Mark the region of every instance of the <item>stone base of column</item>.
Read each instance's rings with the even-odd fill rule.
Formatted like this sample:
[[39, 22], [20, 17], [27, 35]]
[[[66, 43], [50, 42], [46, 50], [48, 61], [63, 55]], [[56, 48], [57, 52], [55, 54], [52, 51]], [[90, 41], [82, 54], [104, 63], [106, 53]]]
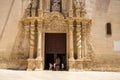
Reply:
[[77, 59], [75, 62], [76, 67], [75, 70], [80, 71], [87, 70], [91, 70], [91, 60], [86, 60], [88, 59], [85, 60], [81, 58], [82, 59]]
[[34, 70], [35, 68], [35, 59], [28, 59], [28, 65], [27, 70], [30, 71]]
[[84, 60], [82, 59], [77, 59], [75, 62], [76, 68], [74, 68], [78, 71], [83, 71], [83, 64]]
[[69, 64], [68, 62], [69, 67], [69, 71], [75, 71], [75, 60], [73, 59], [69, 59]]
[[87, 71], [92, 69], [92, 60], [88, 59], [85, 60], [83, 66], [85, 71], [86, 70]]
[[36, 61], [36, 66], [35, 70], [38, 71], [43, 70], [42, 65], [42, 59], [37, 58]]

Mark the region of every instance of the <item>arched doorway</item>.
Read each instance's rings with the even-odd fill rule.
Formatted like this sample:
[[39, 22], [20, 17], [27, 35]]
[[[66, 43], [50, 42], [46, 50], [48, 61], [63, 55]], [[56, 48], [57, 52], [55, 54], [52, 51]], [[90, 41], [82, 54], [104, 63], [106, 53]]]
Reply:
[[66, 55], [67, 57], [66, 52], [66, 33], [45, 33], [45, 47], [44, 62], [44, 69], [48, 70], [49, 68], [49, 63], [55, 64], [53, 63], [55, 63], [57, 58], [61, 59], [60, 60], [60, 71], [61, 69], [61, 64], [63, 63], [65, 66], [66, 68]]

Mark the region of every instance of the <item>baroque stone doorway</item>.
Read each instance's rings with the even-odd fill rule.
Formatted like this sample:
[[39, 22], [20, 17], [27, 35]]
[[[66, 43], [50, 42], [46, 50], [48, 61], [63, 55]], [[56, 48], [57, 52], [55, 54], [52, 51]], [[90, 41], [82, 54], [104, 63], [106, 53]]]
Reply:
[[[53, 63], [55, 63], [57, 58], [61, 59], [60, 60], [60, 66], [63, 62], [66, 67], [66, 55], [67, 57], [66, 52], [66, 33], [45, 33], [45, 52], [44, 57], [45, 55], [44, 62], [44, 69], [49, 69], [49, 63], [55, 64]], [[61, 66], [60, 67], [61, 69]]]

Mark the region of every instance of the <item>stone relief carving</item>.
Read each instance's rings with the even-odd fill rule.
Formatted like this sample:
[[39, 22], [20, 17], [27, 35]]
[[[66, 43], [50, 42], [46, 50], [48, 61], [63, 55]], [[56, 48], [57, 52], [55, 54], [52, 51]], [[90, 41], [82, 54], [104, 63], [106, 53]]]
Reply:
[[53, 31], [56, 32], [54, 31], [58, 32], [56, 31], [62, 32], [66, 32], [67, 24], [64, 19], [64, 18], [61, 14], [57, 12], [53, 12], [50, 16], [49, 18], [44, 21], [45, 23], [44, 22], [45, 29], [44, 27], [45, 31]]
[[52, 11], [58, 11], [59, 13], [60, 9], [60, 0], [53, 0], [52, 5]]
[[37, 6], [37, 0], [31, 0], [32, 8], [34, 8], [34, 10]]
[[76, 0], [74, 1], [75, 13], [76, 17], [84, 17], [86, 13], [85, 6], [84, 2], [80, 0]]
[[92, 60], [94, 56], [93, 54], [94, 54], [92, 43], [91, 38], [90, 40], [91, 36], [91, 33], [90, 35], [91, 29], [91, 25], [90, 27], [91, 23], [89, 23], [85, 26], [89, 26], [86, 28], [86, 39], [87, 51], [87, 58]]

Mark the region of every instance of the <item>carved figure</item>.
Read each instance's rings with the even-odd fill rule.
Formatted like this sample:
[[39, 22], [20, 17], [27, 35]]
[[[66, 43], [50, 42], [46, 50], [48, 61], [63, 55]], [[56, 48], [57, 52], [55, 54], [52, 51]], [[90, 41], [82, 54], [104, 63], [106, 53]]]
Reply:
[[53, 0], [52, 9], [52, 11], [60, 11], [60, 0]]

